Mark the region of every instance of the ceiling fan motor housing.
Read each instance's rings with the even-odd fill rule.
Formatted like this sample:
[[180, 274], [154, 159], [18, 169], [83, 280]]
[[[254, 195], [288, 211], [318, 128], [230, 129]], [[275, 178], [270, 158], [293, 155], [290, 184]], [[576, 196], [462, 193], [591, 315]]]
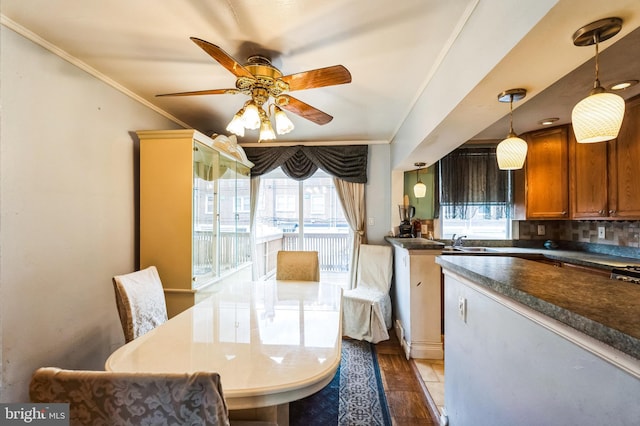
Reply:
[[280, 79], [283, 75], [280, 70], [271, 65], [270, 60], [264, 56], [256, 55], [248, 58], [248, 62], [244, 66], [255, 78], [239, 77], [236, 82], [237, 89], [249, 96], [259, 105], [264, 104], [268, 100], [270, 96], [275, 98], [284, 92], [289, 91], [289, 85]]

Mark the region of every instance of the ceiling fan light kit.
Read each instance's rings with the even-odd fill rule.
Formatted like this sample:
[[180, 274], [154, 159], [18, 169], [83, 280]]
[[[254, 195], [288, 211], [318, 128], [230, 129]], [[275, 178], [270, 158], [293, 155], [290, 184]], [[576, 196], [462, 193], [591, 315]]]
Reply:
[[606, 91], [601, 85], [599, 79], [598, 47], [600, 42], [615, 36], [622, 29], [622, 19], [614, 17], [602, 19], [591, 23], [577, 30], [572, 37], [575, 46], [588, 46], [595, 45], [595, 79], [594, 86], [588, 97], [577, 103], [572, 112], [572, 123], [577, 142], [582, 143], [593, 143], [611, 140], [617, 137], [623, 120], [625, 108], [625, 101], [621, 96]]
[[244, 136], [244, 130], [260, 129], [259, 141], [276, 139], [268, 112], [272, 106], [277, 132], [281, 135], [291, 132], [295, 127], [282, 108], [299, 116], [320, 125], [326, 124], [334, 118], [316, 108], [288, 95], [287, 92], [350, 83], [351, 75], [343, 65], [337, 65], [284, 76], [266, 57], [259, 55], [250, 56], [244, 66], [239, 63], [218, 46], [191, 36], [191, 40], [229, 71], [237, 77], [235, 89], [218, 89], [162, 94], [157, 96], [187, 96], [229, 94], [243, 94], [251, 98], [233, 117], [225, 130], [239, 136]]
[[496, 149], [496, 153], [499, 169], [504, 170], [515, 170], [523, 168], [528, 148], [527, 143], [516, 135], [513, 130], [513, 102], [523, 99], [526, 95], [526, 90], [521, 88], [507, 90], [498, 95], [498, 102], [509, 102], [510, 106], [510, 129], [506, 139], [500, 142]]

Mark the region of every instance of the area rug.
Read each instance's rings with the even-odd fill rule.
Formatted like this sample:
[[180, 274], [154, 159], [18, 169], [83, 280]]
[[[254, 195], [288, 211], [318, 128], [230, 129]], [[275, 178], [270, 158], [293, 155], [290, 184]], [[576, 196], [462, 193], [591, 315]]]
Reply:
[[341, 362], [336, 374], [331, 382], [324, 388], [318, 392], [304, 399], [290, 403], [289, 412], [291, 426], [327, 425], [354, 426], [371, 426], [375, 425], [384, 426], [390, 426], [391, 422], [377, 359], [373, 345], [367, 342], [351, 340], [342, 340]]

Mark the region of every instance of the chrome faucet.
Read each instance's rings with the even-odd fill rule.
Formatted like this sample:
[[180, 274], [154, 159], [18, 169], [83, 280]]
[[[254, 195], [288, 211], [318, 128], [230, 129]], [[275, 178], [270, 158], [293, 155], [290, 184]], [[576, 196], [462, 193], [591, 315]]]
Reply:
[[465, 236], [460, 236], [456, 238], [456, 234], [453, 234], [452, 237], [452, 247], [461, 247], [462, 245], [462, 239], [467, 237]]

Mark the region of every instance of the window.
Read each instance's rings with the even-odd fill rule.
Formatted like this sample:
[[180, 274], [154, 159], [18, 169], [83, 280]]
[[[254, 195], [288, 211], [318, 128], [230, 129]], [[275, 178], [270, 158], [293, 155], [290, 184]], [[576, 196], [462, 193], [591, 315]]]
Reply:
[[463, 148], [454, 151], [440, 161], [440, 213], [443, 238], [451, 238], [453, 234], [471, 239], [511, 239], [512, 189], [512, 173], [498, 168], [495, 152], [495, 148]]
[[261, 176], [256, 221], [257, 236], [263, 239], [274, 238], [281, 233], [283, 250], [314, 250], [319, 252], [321, 275], [325, 276], [329, 273], [348, 273], [351, 255], [352, 237], [333, 183], [333, 178], [320, 169], [312, 177], [299, 181], [289, 178], [280, 168]]

